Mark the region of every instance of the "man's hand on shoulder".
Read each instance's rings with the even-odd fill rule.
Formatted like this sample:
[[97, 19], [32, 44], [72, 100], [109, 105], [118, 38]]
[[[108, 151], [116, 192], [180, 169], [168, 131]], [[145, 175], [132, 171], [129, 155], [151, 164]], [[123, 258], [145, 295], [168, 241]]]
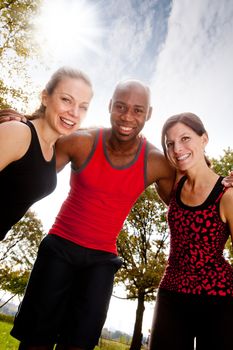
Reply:
[[226, 187], [233, 187], [233, 171], [230, 171], [228, 176], [226, 177], [222, 180], [222, 184]]
[[26, 122], [27, 120], [27, 118], [23, 115], [15, 110], [8, 108], [10, 109], [6, 109], [0, 110], [0, 123], [11, 121], [13, 120], [16, 121]]

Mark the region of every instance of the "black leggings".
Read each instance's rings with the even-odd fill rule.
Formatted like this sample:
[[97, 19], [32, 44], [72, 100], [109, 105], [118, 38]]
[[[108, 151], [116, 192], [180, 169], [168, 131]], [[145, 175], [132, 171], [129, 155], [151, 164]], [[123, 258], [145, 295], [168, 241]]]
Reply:
[[233, 350], [233, 298], [229, 297], [201, 296], [187, 295], [163, 290], [159, 290], [157, 298], [152, 326], [149, 350], [194, 350], [194, 340], [196, 337], [196, 350]]
[[33, 268], [23, 300], [16, 315], [11, 335], [24, 343], [32, 345], [43, 346], [51, 344], [60, 344], [88, 350], [93, 349], [98, 342], [101, 331], [105, 321], [112, 292], [113, 282], [115, 273], [120, 267], [122, 263], [121, 259], [114, 254], [82, 247], [64, 239], [53, 235], [48, 235], [41, 243], [36, 261]]

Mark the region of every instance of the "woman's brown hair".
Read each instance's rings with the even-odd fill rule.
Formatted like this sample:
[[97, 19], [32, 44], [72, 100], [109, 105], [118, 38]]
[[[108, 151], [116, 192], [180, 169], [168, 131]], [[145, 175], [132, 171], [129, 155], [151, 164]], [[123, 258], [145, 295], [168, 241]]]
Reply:
[[[184, 113], [182, 113], [169, 117], [164, 124], [162, 129], [161, 142], [164, 153], [167, 159], [166, 135], [167, 131], [173, 126], [178, 123], [181, 123], [187, 126], [193, 130], [197, 135], [202, 136], [203, 134], [207, 134], [208, 135], [203, 123], [200, 118], [196, 115], [192, 113], [188, 112]], [[206, 163], [210, 168], [211, 164], [209, 160], [205, 155], [205, 157]]]

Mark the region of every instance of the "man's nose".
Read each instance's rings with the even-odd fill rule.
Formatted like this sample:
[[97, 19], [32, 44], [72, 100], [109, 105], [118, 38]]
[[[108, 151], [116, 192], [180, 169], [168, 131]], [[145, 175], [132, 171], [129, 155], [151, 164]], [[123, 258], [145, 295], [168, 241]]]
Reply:
[[126, 111], [125, 110], [123, 114], [122, 112], [121, 118], [124, 120], [130, 121], [133, 120], [134, 116], [133, 109], [132, 111], [129, 107]]

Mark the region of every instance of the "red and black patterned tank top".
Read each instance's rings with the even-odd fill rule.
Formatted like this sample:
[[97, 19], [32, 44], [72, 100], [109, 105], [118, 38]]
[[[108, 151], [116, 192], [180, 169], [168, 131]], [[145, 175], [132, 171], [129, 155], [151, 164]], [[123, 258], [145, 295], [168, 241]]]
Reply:
[[199, 295], [204, 295], [233, 296], [233, 269], [230, 264], [226, 261], [223, 255], [224, 246], [230, 234], [229, 226], [222, 221], [219, 212], [219, 204], [222, 196], [226, 189], [221, 183], [222, 177], [219, 178], [207, 199], [200, 205], [193, 207], [188, 206], [181, 202], [180, 195], [182, 187], [187, 177], [183, 177], [179, 182], [171, 200], [168, 213], [168, 220], [170, 231], [170, 252], [168, 262], [164, 276], [160, 284], [160, 288], [182, 293], [189, 293]]

